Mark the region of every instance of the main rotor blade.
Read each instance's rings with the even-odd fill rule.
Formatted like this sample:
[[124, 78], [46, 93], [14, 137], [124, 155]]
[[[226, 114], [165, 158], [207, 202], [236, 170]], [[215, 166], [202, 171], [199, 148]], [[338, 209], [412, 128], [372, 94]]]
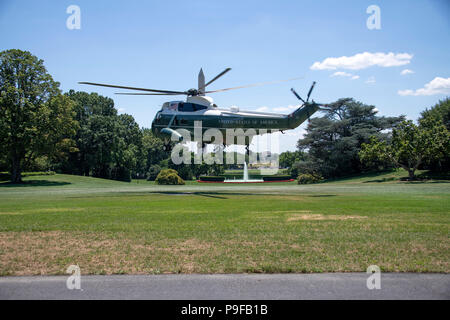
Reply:
[[188, 94], [187, 92], [175, 91], [161, 90], [153, 89], [141, 88], [122, 86], [106, 84], [95, 83], [89, 82], [79, 82], [79, 84], [85, 84], [90, 85], [107, 87], [125, 89], [142, 91], [155, 92], [170, 94]]
[[226, 68], [226, 69], [211, 80], [207, 83], [206, 83], [204, 87], [206, 87], [213, 82], [225, 74], [232, 69], [230, 68]]
[[300, 79], [303, 77], [297, 77], [299, 78], [294, 78], [283, 80], [274, 81], [257, 83], [241, 86], [228, 88], [211, 91], [207, 91], [204, 93], [211, 93], [220, 92], [237, 89], [250, 87], [259, 86], [270, 84], [274, 84], [277, 83], [290, 81]]
[[167, 93], [125, 93], [127, 92], [117, 93], [117, 92], [114, 94], [121, 95], [179, 95], [181, 94]]
[[309, 91], [307, 96], [307, 100], [305, 101], [309, 101], [309, 98], [313, 90], [315, 85], [316, 85], [316, 84], [315, 80], [312, 84], [312, 85]]
[[291, 89], [292, 93], [300, 100], [304, 103], [306, 103], [296, 92], [292, 87]]

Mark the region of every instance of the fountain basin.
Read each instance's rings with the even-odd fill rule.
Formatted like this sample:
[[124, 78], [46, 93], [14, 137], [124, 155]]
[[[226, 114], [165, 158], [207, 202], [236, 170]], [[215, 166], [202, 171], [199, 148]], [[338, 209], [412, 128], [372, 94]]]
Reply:
[[239, 180], [234, 180], [216, 181], [205, 181], [197, 180], [197, 182], [202, 183], [226, 183], [231, 184], [236, 183], [234, 184], [251, 183], [262, 183], [281, 182], [291, 182], [295, 180], [296, 179], [282, 180], [265, 181], [263, 180], [248, 180], [246, 181], [241, 179]]
[[206, 183], [257, 183], [278, 182], [289, 182], [294, 181], [294, 179], [282, 180], [274, 180], [266, 181], [263, 179], [249, 179], [248, 169], [247, 164], [248, 163], [244, 162], [244, 166], [243, 179], [238, 179], [219, 181], [205, 181], [197, 180], [197, 182]]

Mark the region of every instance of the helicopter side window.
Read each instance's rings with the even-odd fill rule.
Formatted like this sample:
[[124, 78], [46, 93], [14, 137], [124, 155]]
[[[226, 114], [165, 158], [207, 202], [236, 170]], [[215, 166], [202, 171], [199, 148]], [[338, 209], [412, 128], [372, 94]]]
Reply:
[[180, 103], [178, 107], [178, 110], [182, 112], [191, 112], [195, 111], [194, 108], [193, 104], [191, 103]]
[[197, 111], [206, 109], [209, 107], [205, 106], [196, 104], [192, 105], [194, 106], [194, 110]]

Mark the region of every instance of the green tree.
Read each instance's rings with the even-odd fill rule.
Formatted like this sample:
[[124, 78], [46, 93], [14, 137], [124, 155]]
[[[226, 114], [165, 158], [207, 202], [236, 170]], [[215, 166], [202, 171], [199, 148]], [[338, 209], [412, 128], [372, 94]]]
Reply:
[[143, 142], [143, 133], [132, 116], [126, 114], [118, 115], [112, 99], [94, 93], [78, 92], [71, 90], [65, 95], [75, 102], [76, 118], [81, 125], [75, 136], [77, 150], [71, 154], [69, 161], [63, 167], [63, 171], [75, 174], [127, 181], [131, 181], [131, 176], [139, 172], [144, 176], [146, 171], [141, 169], [145, 160], [142, 154]]
[[21, 182], [21, 174], [24, 165], [31, 163], [37, 157], [44, 155], [51, 157], [60, 157], [64, 152], [73, 147], [72, 137], [78, 124], [73, 117], [73, 104], [70, 99], [61, 95], [58, 82], [54, 81], [44, 66], [44, 62], [29, 52], [15, 49], [0, 52], [0, 137], [1, 153], [7, 156], [12, 182], [17, 183]]
[[287, 152], [282, 152], [279, 156], [279, 166], [282, 168], [291, 168], [295, 162], [297, 162], [304, 159], [305, 157], [305, 153], [300, 151], [295, 151], [293, 152], [289, 151], [285, 151]]
[[450, 130], [450, 98], [445, 98], [447, 99], [441, 100], [439, 102], [429, 109], [427, 109], [421, 113], [421, 119], [432, 117], [441, 120], [448, 130]]
[[113, 163], [113, 155], [112, 151], [116, 147], [118, 138], [116, 134], [117, 128], [117, 111], [114, 107], [114, 101], [109, 98], [101, 96], [95, 93], [77, 92], [71, 90], [65, 95], [75, 102], [76, 119], [79, 123], [81, 127], [77, 131], [75, 137], [76, 144], [78, 151], [72, 154], [67, 164], [65, 165], [63, 170], [68, 173], [85, 175], [87, 176], [92, 175], [96, 177], [109, 178], [110, 170]]
[[[440, 101], [432, 107], [422, 112], [419, 121], [423, 122], [427, 120], [432, 123], [438, 120], [442, 121], [448, 130], [450, 130], [450, 97]], [[444, 172], [450, 172], [450, 153], [446, 153], [442, 158], [436, 159], [427, 160], [424, 167], [435, 173], [440, 174]]]
[[380, 160], [390, 161], [398, 167], [401, 167], [408, 172], [410, 181], [415, 178], [415, 172], [422, 163], [427, 160], [442, 158], [446, 153], [450, 152], [450, 133], [440, 120], [430, 119], [421, 121], [419, 126], [415, 125], [411, 120], [402, 122], [398, 127], [393, 130], [391, 141], [381, 141], [373, 136], [368, 144], [363, 144], [359, 156], [362, 162], [369, 162]]
[[170, 156], [170, 153], [163, 150], [164, 144], [163, 140], [155, 136], [151, 131], [151, 129], [142, 129], [142, 155], [144, 159], [142, 163], [144, 167], [143, 169], [143, 173], [147, 173], [152, 165], [156, 165]]
[[282, 152], [279, 156], [279, 167], [282, 168], [288, 168], [290, 174], [292, 178], [297, 178], [298, 176], [299, 170], [299, 163], [306, 161], [307, 155], [305, 152], [301, 151], [295, 151], [293, 152], [289, 151], [285, 151], [287, 152]]
[[[313, 165], [313, 172], [308, 172], [319, 174], [327, 178], [359, 173], [370, 168], [363, 166], [359, 160], [358, 153], [363, 143], [367, 143], [372, 135], [374, 135], [381, 139], [386, 139], [388, 135], [388, 131], [403, 120], [404, 116], [396, 117], [383, 117], [377, 116], [377, 111], [374, 106], [361, 103], [349, 98], [341, 99], [322, 108], [324, 116], [319, 118], [313, 118], [308, 125], [304, 137], [298, 141], [297, 146], [300, 151], [308, 151], [308, 158], [297, 163], [297, 167], [305, 167], [306, 162]], [[387, 163], [381, 163], [381, 165], [387, 165]]]
[[[141, 175], [137, 174], [141, 171], [138, 167], [139, 163], [142, 159], [142, 132], [132, 116], [125, 114], [117, 116], [117, 130], [116, 134], [118, 138], [116, 148], [113, 149], [113, 165], [114, 163], [112, 179], [124, 181], [131, 181], [131, 175], [136, 176], [141, 176]], [[143, 172], [141, 177], [145, 177], [145, 173]]]

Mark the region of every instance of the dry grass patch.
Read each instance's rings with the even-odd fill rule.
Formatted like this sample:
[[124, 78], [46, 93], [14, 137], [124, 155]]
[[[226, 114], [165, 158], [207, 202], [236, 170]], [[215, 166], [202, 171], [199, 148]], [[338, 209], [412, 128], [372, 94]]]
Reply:
[[340, 215], [332, 215], [312, 214], [293, 214], [292, 216], [287, 219], [287, 221], [311, 220], [342, 220], [357, 219], [361, 219], [368, 218], [365, 216], [360, 216]]
[[83, 274], [105, 274], [126, 273], [139, 274], [158, 273], [162, 270], [170, 272], [181, 272], [190, 273], [199, 271], [198, 260], [212, 253], [212, 245], [194, 238], [182, 241], [172, 240], [157, 241], [147, 244], [139, 239], [132, 239], [121, 233], [87, 233], [79, 232], [47, 231], [45, 232], [0, 232], [0, 275], [37, 275], [64, 274], [69, 265], [74, 264], [79, 265]]

